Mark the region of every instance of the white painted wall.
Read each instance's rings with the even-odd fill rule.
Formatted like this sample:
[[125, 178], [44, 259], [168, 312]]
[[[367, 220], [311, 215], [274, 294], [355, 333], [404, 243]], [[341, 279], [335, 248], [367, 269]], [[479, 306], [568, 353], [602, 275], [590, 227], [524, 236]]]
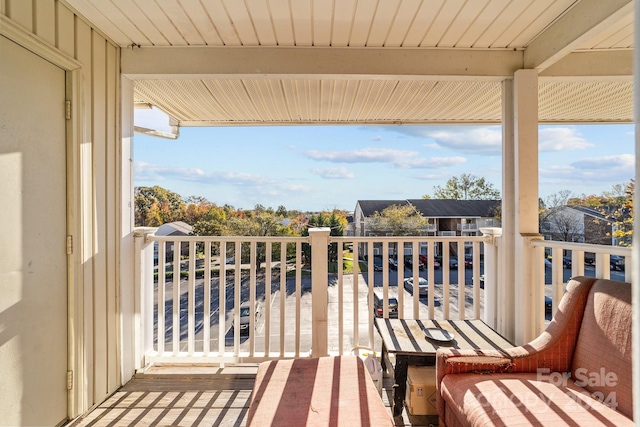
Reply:
[[[118, 304], [120, 281], [120, 248], [122, 235], [127, 235], [131, 225], [122, 219], [122, 197], [120, 105], [120, 51], [117, 46], [66, 6], [64, 2], [56, 0], [0, 0], [0, 32], [10, 39], [18, 39], [17, 43], [66, 70], [66, 97], [72, 101], [71, 119], [66, 121], [67, 159], [67, 186], [68, 200], [67, 233], [73, 237], [73, 253], [68, 261], [69, 279], [69, 347], [68, 366], [73, 372], [73, 388], [68, 397], [67, 414], [71, 418], [83, 413], [95, 404], [103, 400], [129, 378], [121, 374], [120, 331], [122, 313]], [[18, 413], [25, 411], [23, 400], [10, 396], [8, 404]], [[37, 239], [36, 233], [25, 230], [18, 243], [25, 245]], [[29, 380], [23, 387], [39, 387], [37, 381]], [[40, 103], [38, 96], [27, 96], [28, 102]], [[9, 311], [2, 311], [0, 316], [15, 316]], [[3, 100], [0, 108], [11, 108]], [[5, 347], [0, 340], [0, 355]], [[2, 181], [1, 186], [13, 185]]]

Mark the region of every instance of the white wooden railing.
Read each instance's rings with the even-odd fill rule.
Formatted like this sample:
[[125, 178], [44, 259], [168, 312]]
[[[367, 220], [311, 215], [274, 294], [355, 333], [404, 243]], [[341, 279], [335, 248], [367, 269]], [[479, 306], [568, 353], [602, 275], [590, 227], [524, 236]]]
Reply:
[[[496, 284], [499, 278], [500, 238], [495, 229], [482, 229], [484, 236], [392, 237], [331, 237], [328, 229], [313, 229], [308, 237], [280, 237], [156, 236], [153, 229], [143, 228], [136, 231], [137, 262], [136, 283], [140, 297], [136, 304], [140, 317], [136, 334], [141, 368], [153, 362], [224, 363], [348, 353], [356, 347], [379, 348], [380, 343], [374, 328], [374, 292], [383, 298], [383, 318], [390, 315], [389, 298], [397, 298], [399, 318], [426, 319], [452, 319], [481, 318], [493, 326], [504, 310]], [[540, 293], [550, 287], [555, 311], [568, 275], [562, 264], [563, 255], [572, 257], [571, 275], [583, 274], [609, 278], [609, 253], [624, 256], [629, 267], [630, 249], [535, 240], [532, 244]], [[246, 336], [240, 331], [240, 304], [246, 301], [252, 309]], [[421, 276], [428, 281], [427, 298], [421, 298], [416, 286], [412, 288], [404, 281], [411, 278], [415, 284]], [[585, 268], [584, 253], [595, 253], [595, 268]], [[536, 321], [544, 321], [544, 303], [541, 295]], [[471, 249], [472, 266], [465, 268], [464, 248]], [[458, 254], [458, 269], [450, 268], [451, 254]], [[552, 254], [552, 268], [544, 267], [544, 254]], [[337, 254], [337, 266], [329, 257], [329, 244]], [[360, 274], [353, 274], [351, 265], [360, 265]], [[436, 255], [442, 255], [440, 269], [435, 266]], [[174, 248], [173, 253], [167, 258], [167, 248]], [[427, 265], [421, 270], [419, 258]]]

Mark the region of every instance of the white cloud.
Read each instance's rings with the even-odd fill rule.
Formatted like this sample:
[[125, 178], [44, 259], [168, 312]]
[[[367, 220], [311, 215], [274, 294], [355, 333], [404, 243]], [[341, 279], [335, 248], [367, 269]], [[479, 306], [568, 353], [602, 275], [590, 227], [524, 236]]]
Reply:
[[211, 172], [208, 173], [198, 168], [184, 168], [158, 165], [142, 162], [134, 162], [134, 173], [136, 181], [161, 181], [172, 180], [192, 182], [215, 185], [226, 184], [236, 187], [251, 188], [258, 192], [263, 192], [276, 195], [288, 192], [302, 192], [307, 191], [306, 187], [299, 185], [272, 179], [264, 176], [240, 172], [227, 171]]
[[539, 131], [539, 151], [542, 152], [566, 151], [590, 148], [595, 145], [589, 142], [581, 136], [577, 129], [568, 127], [554, 127], [541, 128]]
[[337, 167], [335, 168], [320, 168], [312, 169], [311, 172], [320, 176], [326, 179], [354, 179], [356, 175], [344, 167]]
[[575, 161], [569, 164], [546, 167], [540, 167], [540, 176], [541, 182], [567, 185], [572, 184], [577, 184], [585, 186], [591, 185], [601, 187], [603, 182], [622, 183], [629, 181], [635, 175], [635, 156], [630, 154], [624, 154], [620, 155], [606, 156], [596, 158], [587, 158]]
[[500, 127], [492, 126], [488, 127], [467, 127], [447, 128], [436, 130], [430, 130], [426, 132], [426, 136], [434, 139], [437, 144], [442, 147], [456, 150], [464, 153], [473, 154], [494, 154], [501, 153], [502, 145], [502, 132]]
[[447, 148], [469, 154], [500, 154], [502, 143], [502, 132], [500, 126], [407, 126], [385, 126], [380, 129], [413, 137], [427, 139], [431, 139], [435, 142], [424, 145], [429, 148]]
[[324, 152], [315, 150], [304, 153], [311, 159], [336, 163], [387, 163], [397, 167], [410, 169], [423, 168], [441, 168], [453, 166], [466, 162], [466, 159], [462, 157], [439, 157], [429, 158], [419, 157], [420, 153], [416, 151], [369, 147], [357, 150], [337, 151], [330, 151]]
[[623, 154], [619, 155], [606, 156], [595, 158], [586, 158], [572, 163], [571, 165], [577, 169], [589, 170], [600, 169], [621, 169], [631, 173], [634, 169], [635, 165], [635, 156], [631, 154]]

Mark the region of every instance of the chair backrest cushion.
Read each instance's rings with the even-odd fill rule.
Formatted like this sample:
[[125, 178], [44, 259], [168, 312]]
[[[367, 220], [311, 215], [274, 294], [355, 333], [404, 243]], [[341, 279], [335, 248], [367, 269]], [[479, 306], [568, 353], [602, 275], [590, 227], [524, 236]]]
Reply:
[[595, 398], [613, 407], [632, 419], [632, 329], [631, 285], [627, 283], [602, 279], [596, 281], [591, 288], [586, 305], [573, 360], [571, 376]]

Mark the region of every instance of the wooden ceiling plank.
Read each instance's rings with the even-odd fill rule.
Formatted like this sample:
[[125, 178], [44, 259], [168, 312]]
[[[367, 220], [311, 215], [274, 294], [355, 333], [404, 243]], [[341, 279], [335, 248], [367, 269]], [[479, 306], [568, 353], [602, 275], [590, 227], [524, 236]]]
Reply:
[[448, 46], [442, 45], [442, 38], [452, 25], [465, 3], [465, 0], [446, 0], [439, 12], [420, 44], [421, 47], [452, 47]]
[[294, 46], [296, 42], [294, 35], [294, 27], [292, 14], [288, 0], [269, 0], [268, 4], [269, 8], [269, 13], [273, 22], [274, 32], [275, 30], [276, 45], [281, 46]]
[[488, 48], [488, 45], [479, 45], [478, 42], [483, 34], [493, 28], [493, 23], [504, 9], [510, 0], [490, 0], [487, 5], [483, 8], [472, 22], [471, 21], [458, 41], [458, 47]]
[[150, 41], [142, 34], [138, 31], [128, 18], [121, 13], [111, 2], [103, 2], [95, 3], [88, 0], [76, 0], [70, 5], [82, 15], [91, 19], [92, 24], [119, 45], [124, 47], [129, 46], [133, 43], [150, 45]]
[[383, 46], [390, 47], [398, 47], [403, 46], [409, 30], [412, 26], [418, 14], [420, 7], [423, 2], [420, 0], [403, 0], [400, 4], [395, 16], [393, 23], [389, 30]]
[[196, 46], [205, 44], [204, 39], [201, 35], [189, 16], [185, 12], [185, 10], [180, 0], [166, 0], [158, 4], [173, 25], [185, 40], [187, 45], [192, 45]]
[[220, 0], [223, 4], [230, 21], [233, 26], [242, 46], [258, 46], [260, 44], [253, 21], [252, 14], [246, 7], [244, 2], [236, 0]]
[[251, 0], [247, 5], [255, 31], [257, 35], [258, 41], [261, 46], [277, 46], [276, 37], [271, 14], [266, 0]]
[[456, 16], [451, 24], [444, 33], [439, 43], [439, 47], [452, 47], [467, 48], [472, 47], [469, 45], [464, 45], [460, 42], [466, 31], [471, 28], [473, 24], [484, 9], [486, 7], [489, 0], [474, 0], [474, 1], [466, 3]]
[[208, 17], [220, 38], [223, 46], [241, 46], [242, 44], [236, 29], [231, 20], [223, 3], [219, 1], [208, 1], [202, 3]]
[[331, 46], [336, 47], [343, 47], [350, 46], [351, 35], [353, 28], [355, 17], [357, 0], [335, 0], [332, 9], [333, 16], [332, 14]]
[[337, 3], [332, 0], [316, 0], [312, 2], [313, 6], [312, 13], [312, 19], [309, 25], [312, 29], [313, 33], [312, 46], [331, 46], [332, 38], [332, 28], [334, 24], [334, 20], [335, 8], [339, 7], [340, 2]]
[[582, 0], [529, 44], [525, 51], [524, 60], [525, 68], [542, 70], [568, 54], [611, 25], [633, 12], [634, 0]]
[[[134, 0], [132, 7], [130, 0], [111, 0], [117, 1], [122, 10], [126, 10], [128, 15], [133, 19], [139, 29], [149, 38], [154, 46], [186, 46], [187, 43], [185, 39], [170, 21], [165, 12], [150, 0]], [[146, 43], [136, 43], [139, 45], [146, 45]]]
[[378, 2], [368, 1], [357, 1], [353, 24], [352, 33], [349, 42], [349, 46], [356, 47], [363, 47], [367, 45], [367, 42], [370, 35], [371, 26], [376, 12]]
[[395, 18], [398, 13], [401, 0], [387, 0], [379, 3], [375, 15], [374, 15], [366, 45], [372, 47], [381, 47], [386, 45], [387, 37], [391, 29], [395, 24]]
[[199, 35], [204, 41], [205, 45], [216, 46], [222, 46], [223, 43], [209, 16], [199, 0], [180, 0], [182, 8], [196, 28]]

